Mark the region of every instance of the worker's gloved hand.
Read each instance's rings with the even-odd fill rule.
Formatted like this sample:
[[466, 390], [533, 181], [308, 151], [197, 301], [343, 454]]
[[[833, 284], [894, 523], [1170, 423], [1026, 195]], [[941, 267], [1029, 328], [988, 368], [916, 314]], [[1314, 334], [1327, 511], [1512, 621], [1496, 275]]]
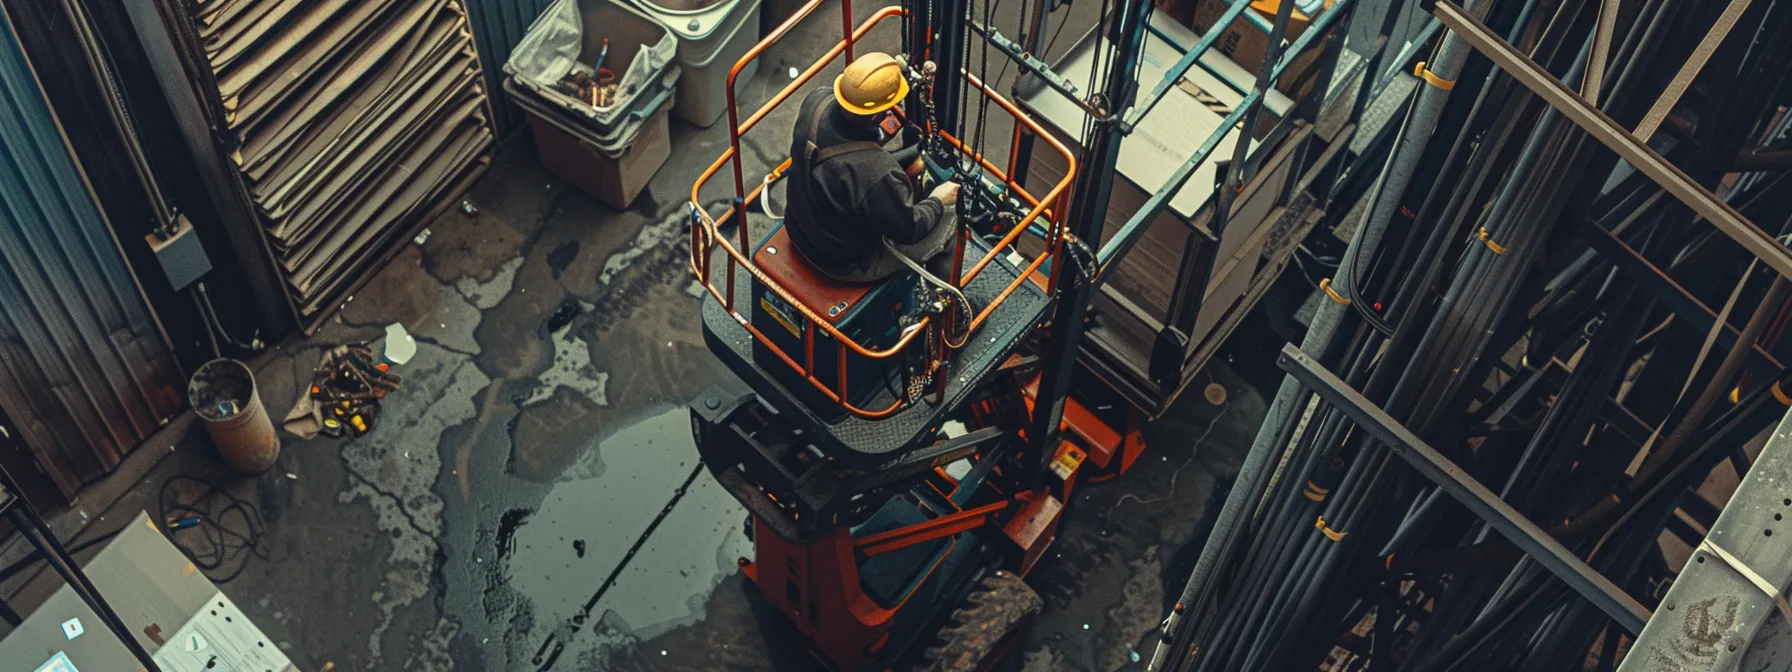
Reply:
[[955, 205], [958, 199], [960, 185], [955, 182], [944, 182], [935, 187], [930, 194], [930, 196], [936, 198], [944, 205], [949, 207]]

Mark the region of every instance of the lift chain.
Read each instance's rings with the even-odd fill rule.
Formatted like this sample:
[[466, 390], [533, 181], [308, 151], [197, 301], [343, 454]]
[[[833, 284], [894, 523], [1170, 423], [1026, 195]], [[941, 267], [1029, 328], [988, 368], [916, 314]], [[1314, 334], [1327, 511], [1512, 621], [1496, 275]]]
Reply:
[[1068, 270], [1076, 272], [1079, 285], [1087, 285], [1094, 282], [1099, 270], [1099, 265], [1095, 253], [1082, 241], [1072, 234], [1065, 233], [1063, 247], [1064, 259], [1068, 264]]

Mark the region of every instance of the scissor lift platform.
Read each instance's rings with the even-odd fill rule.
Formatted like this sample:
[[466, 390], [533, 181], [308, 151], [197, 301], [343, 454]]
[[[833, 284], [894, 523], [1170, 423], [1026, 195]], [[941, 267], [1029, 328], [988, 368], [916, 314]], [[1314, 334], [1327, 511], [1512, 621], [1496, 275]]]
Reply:
[[[1044, 289], [1034, 282], [1023, 282], [993, 310], [986, 321], [972, 334], [964, 347], [953, 354], [944, 401], [934, 405], [934, 389], [930, 385], [925, 398], [878, 420], [851, 414], [830, 422], [805, 404], [753, 358], [754, 338], [712, 294], [704, 294], [702, 313], [705, 339], [711, 350], [775, 410], [796, 422], [797, 426], [815, 430], [811, 441], [835, 460], [869, 467], [897, 462], [912, 448], [932, 441], [944, 423], [973, 398], [973, 394], [1015, 349], [1030, 329], [1044, 318], [1049, 305]], [[989, 304], [1019, 276], [1020, 268], [998, 256], [962, 290], [978, 311]], [[735, 313], [750, 315], [750, 286], [754, 280], [747, 268], [735, 265]], [[966, 241], [965, 259], [980, 259], [990, 248], [974, 238]], [[882, 408], [896, 401], [889, 390], [880, 390], [867, 407]], [[720, 274], [729, 268], [724, 250], [716, 248], [711, 266]]]

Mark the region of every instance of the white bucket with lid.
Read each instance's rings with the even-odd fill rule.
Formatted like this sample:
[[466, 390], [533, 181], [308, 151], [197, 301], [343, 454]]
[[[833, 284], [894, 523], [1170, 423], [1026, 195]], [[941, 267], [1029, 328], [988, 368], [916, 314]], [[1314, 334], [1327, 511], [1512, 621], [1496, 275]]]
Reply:
[[[667, 28], [678, 40], [677, 59], [684, 72], [672, 113], [694, 125], [707, 127], [719, 120], [726, 112], [728, 75], [733, 66], [759, 39], [759, 22], [762, 0], [634, 0], [636, 6]], [[742, 70], [736, 80], [736, 93], [741, 92], [757, 71], [759, 63], [755, 60]]]

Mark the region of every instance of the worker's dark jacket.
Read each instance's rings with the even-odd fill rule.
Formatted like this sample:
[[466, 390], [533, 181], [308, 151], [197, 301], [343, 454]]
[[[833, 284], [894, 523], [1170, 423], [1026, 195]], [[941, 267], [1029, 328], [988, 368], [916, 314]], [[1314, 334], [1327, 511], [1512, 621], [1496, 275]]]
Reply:
[[834, 100], [831, 88], [817, 87], [803, 101], [793, 129], [792, 162], [784, 224], [794, 244], [807, 259], [825, 273], [839, 278], [864, 268], [882, 252], [881, 237], [901, 245], [919, 242], [934, 229], [945, 209], [935, 197], [916, 200], [911, 182], [896, 159], [881, 147], [881, 129], [854, 124]]

